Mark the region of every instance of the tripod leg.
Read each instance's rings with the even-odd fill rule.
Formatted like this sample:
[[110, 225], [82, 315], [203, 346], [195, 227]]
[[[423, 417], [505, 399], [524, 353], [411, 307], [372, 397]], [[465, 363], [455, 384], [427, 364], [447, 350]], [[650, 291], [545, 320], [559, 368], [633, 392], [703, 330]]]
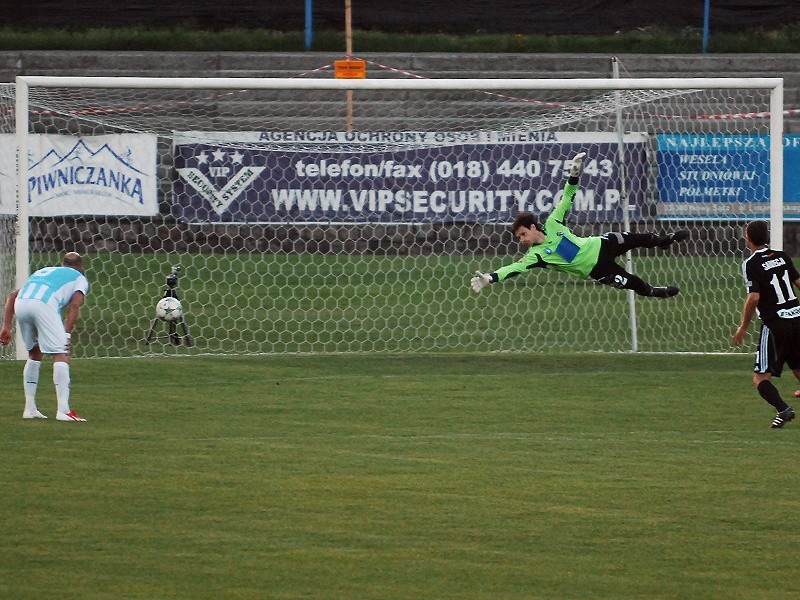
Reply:
[[149, 345], [152, 341], [157, 323], [158, 323], [158, 318], [154, 319], [152, 323], [145, 339], [145, 343]]
[[169, 336], [170, 340], [173, 345], [180, 345], [181, 342], [180, 337], [177, 332], [177, 326], [175, 322], [169, 322], [168, 326], [169, 332]]
[[188, 331], [188, 327], [183, 319], [180, 323], [182, 328], [183, 334], [183, 341], [186, 346], [190, 347], [194, 346], [194, 342]]

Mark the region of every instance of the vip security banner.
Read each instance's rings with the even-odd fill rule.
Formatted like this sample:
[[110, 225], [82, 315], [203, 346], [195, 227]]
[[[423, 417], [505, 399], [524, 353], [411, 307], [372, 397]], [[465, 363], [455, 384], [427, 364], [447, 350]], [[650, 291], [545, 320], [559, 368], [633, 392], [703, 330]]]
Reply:
[[[156, 136], [149, 134], [117, 134], [77, 138], [70, 136], [36, 134], [29, 136], [29, 163], [28, 170], [29, 214], [33, 216], [97, 215], [110, 216], [150, 216], [158, 214], [156, 165], [157, 161]], [[1, 135], [0, 140], [0, 214], [16, 214], [16, 141], [13, 135]]]
[[[659, 216], [664, 218], [697, 219], [764, 218], [769, 212], [770, 193], [769, 170], [769, 136], [720, 134], [691, 135], [657, 135], [658, 187], [659, 200], [657, 208]], [[800, 219], [800, 135], [784, 135], [784, 214], [787, 219]]]
[[[222, 222], [279, 223], [384, 222], [405, 223], [510, 221], [521, 210], [545, 216], [558, 203], [569, 172], [569, 159], [580, 150], [590, 151], [571, 213], [580, 221], [621, 221], [623, 217], [617, 134], [594, 133], [398, 132], [175, 132], [174, 150], [176, 179], [173, 186], [176, 217], [191, 223]], [[646, 135], [629, 133], [625, 138], [630, 214], [636, 220], [644, 203], [646, 174]]]

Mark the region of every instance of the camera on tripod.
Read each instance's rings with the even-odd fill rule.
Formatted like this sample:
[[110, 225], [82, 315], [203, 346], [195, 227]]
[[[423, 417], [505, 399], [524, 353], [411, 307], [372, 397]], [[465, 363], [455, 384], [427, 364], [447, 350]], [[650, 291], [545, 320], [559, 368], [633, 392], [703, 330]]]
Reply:
[[174, 291], [178, 284], [178, 279], [180, 275], [181, 267], [179, 266], [173, 266], [171, 269], [171, 273], [166, 279], [167, 286], [168, 288], [165, 293], [170, 292], [175, 295], [171, 297], [177, 297], [176, 292]]
[[[157, 325], [159, 321], [165, 322], [170, 342], [174, 345], [180, 345], [182, 341], [188, 348], [195, 344], [189, 333], [184, 317], [183, 307], [178, 296], [177, 289], [181, 268], [180, 266], [173, 266], [166, 280], [167, 287], [164, 291], [161, 298], [156, 305], [156, 317], [153, 321], [145, 340], [148, 345], [153, 341]], [[178, 325], [182, 327], [182, 336], [178, 334]]]

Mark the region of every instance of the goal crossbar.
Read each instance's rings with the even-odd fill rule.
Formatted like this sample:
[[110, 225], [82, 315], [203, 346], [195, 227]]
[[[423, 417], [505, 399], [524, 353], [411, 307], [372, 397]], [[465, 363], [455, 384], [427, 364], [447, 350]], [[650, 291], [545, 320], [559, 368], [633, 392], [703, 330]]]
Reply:
[[486, 78], [474, 79], [351, 79], [251, 78], [177, 78], [155, 77], [68, 77], [46, 76], [17, 76], [17, 84], [45, 87], [91, 88], [207, 89], [312, 89], [333, 90], [337, 89], [366, 90], [458, 90], [462, 89], [485, 90], [511, 89], [526, 90], [581, 90], [696, 89], [733, 88], [770, 89], [783, 88], [783, 78], [642, 78], [620, 79], [591, 78], [579, 79], [559, 79]]

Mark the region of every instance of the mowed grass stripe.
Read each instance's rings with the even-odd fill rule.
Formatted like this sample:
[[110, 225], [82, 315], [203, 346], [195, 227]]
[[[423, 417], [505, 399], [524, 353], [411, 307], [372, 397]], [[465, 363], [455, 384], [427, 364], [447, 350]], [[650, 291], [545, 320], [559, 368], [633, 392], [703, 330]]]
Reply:
[[[800, 427], [770, 430], [771, 411], [751, 387], [751, 355], [708, 356], [604, 354], [366, 355], [149, 358], [132, 360], [76, 360], [73, 364], [73, 405], [90, 420], [82, 425], [21, 420], [21, 362], [0, 362], [0, 476], [5, 483], [0, 544], [0, 598], [461, 598], [786, 598], [800, 593], [800, 584], [774, 574], [792, 571], [800, 539], [784, 518], [797, 512], [800, 474], [789, 465], [800, 442]], [[49, 363], [43, 367], [39, 406], [48, 415], [55, 404]], [[795, 387], [785, 377], [777, 383], [787, 398]]]

